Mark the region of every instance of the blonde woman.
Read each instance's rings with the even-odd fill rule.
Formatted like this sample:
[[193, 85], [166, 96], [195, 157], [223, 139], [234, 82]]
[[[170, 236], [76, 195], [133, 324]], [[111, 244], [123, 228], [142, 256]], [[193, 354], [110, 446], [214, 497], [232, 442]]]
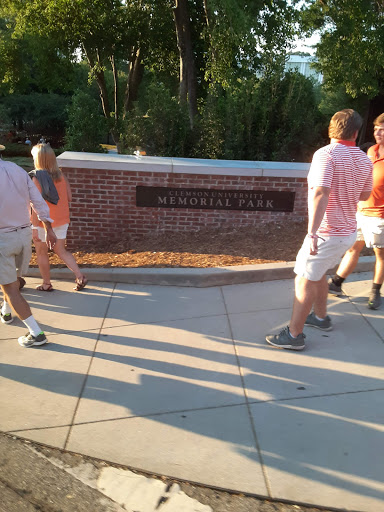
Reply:
[[[40, 191], [48, 206], [50, 211], [50, 216], [53, 220], [52, 226], [57, 239], [56, 243], [53, 250], [57, 255], [75, 275], [76, 283], [74, 290], [80, 290], [84, 288], [88, 282], [86, 277], [83, 275], [78, 266], [73, 255], [67, 250], [65, 246], [67, 231], [70, 222], [69, 207], [69, 202], [71, 202], [71, 190], [68, 180], [58, 167], [55, 154], [49, 144], [43, 143], [39, 143], [33, 147], [31, 152], [34, 160], [35, 169], [29, 173], [36, 186]], [[43, 283], [37, 287], [37, 290], [49, 292], [54, 291], [50, 279], [50, 268], [48, 250], [45, 240], [45, 231], [43, 226], [33, 211], [32, 216], [32, 235], [36, 250], [37, 261], [41, 275], [43, 279]]]

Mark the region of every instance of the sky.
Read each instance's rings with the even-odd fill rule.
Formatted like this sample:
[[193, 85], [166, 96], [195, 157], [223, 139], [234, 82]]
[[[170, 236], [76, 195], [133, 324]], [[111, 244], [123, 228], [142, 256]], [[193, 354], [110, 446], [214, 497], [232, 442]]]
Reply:
[[318, 40], [320, 39], [319, 35], [316, 34], [311, 37], [306, 39], [299, 40], [299, 38], [296, 42], [296, 47], [291, 51], [298, 51], [310, 53], [312, 55], [316, 54], [315, 53], [315, 49], [310, 46], [315, 44], [320, 41]]

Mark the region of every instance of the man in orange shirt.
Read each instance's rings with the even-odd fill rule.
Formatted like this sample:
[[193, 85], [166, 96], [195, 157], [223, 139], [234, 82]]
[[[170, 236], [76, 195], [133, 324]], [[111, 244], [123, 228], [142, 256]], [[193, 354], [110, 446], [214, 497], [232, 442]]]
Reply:
[[373, 247], [375, 253], [376, 259], [372, 288], [368, 300], [368, 308], [373, 309], [378, 309], [381, 304], [381, 299], [380, 290], [384, 280], [384, 112], [374, 120], [374, 136], [377, 144], [369, 148], [367, 154], [373, 163], [373, 187], [372, 192], [368, 200], [359, 203], [357, 216], [358, 230], [357, 240], [353, 246], [345, 254], [339, 266], [335, 275], [329, 282], [329, 292], [335, 294], [341, 293], [341, 285], [348, 276], [354, 269], [358, 261], [360, 253], [364, 246]]

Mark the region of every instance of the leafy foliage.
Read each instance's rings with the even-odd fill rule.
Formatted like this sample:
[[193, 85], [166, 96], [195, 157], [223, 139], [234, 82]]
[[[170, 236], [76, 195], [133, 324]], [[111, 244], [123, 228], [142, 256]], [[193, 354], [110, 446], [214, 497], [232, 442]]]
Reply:
[[224, 88], [218, 85], [211, 87], [205, 101], [201, 100], [199, 107], [199, 119], [192, 133], [189, 129], [187, 113], [179, 105], [176, 98], [163, 84], [154, 82], [146, 88], [145, 101], [137, 105], [128, 118], [124, 140], [127, 152], [132, 153], [138, 145], [143, 147], [149, 155], [197, 157], [198, 158], [291, 161], [309, 161], [315, 149], [323, 142], [318, 136], [320, 130], [328, 122], [318, 113], [318, 97], [316, 89], [311, 80], [295, 72], [290, 72], [280, 76], [245, 80], [234, 87]]
[[35, 134], [40, 133], [45, 135], [63, 134], [65, 129], [65, 123], [67, 119], [67, 114], [66, 110], [70, 99], [67, 97], [55, 94], [29, 93], [31, 94], [23, 95], [16, 94], [7, 96], [0, 100], [0, 104], [12, 124], [31, 134]]
[[379, 0], [330, 0], [326, 2], [322, 0], [314, 0], [307, 2], [308, 6], [303, 15], [304, 24], [310, 30], [321, 30], [321, 39], [317, 47], [317, 57], [319, 61], [319, 67], [324, 75], [326, 88], [331, 89], [336, 89], [340, 86], [344, 87], [347, 94], [354, 98], [361, 97], [372, 98], [384, 92], [384, 3]]
[[123, 140], [125, 147], [125, 151], [131, 153], [139, 146], [143, 148], [147, 154], [161, 156], [185, 156], [187, 150], [190, 133], [188, 121], [188, 114], [186, 108], [180, 105], [177, 97], [171, 94], [170, 90], [166, 88], [164, 84], [160, 82], [152, 81], [147, 87], [144, 93], [144, 97], [141, 102], [137, 104], [132, 112], [130, 112], [126, 119]]
[[297, 73], [287, 73], [280, 77], [276, 76], [250, 80], [238, 87], [225, 91], [217, 89], [212, 93], [203, 107], [200, 128], [200, 139], [195, 147], [195, 153], [211, 158], [288, 161], [292, 160], [305, 161], [310, 159], [314, 150], [319, 143], [318, 133], [323, 121], [317, 110], [317, 99], [312, 81]]
[[77, 91], [72, 98], [72, 102], [68, 110], [68, 122], [65, 140], [65, 149], [75, 151], [105, 152], [100, 145], [99, 142], [107, 132], [107, 128], [105, 120], [99, 110], [99, 103], [83, 91]]

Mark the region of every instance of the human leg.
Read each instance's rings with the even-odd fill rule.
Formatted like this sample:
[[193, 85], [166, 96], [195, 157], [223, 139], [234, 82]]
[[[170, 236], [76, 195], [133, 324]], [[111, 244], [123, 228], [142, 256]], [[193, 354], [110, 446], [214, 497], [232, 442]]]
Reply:
[[47, 341], [46, 336], [33, 316], [29, 305], [20, 292], [18, 279], [12, 283], [2, 285], [4, 296], [7, 302], [11, 304], [18, 317], [23, 321], [29, 331], [27, 335], [19, 337], [18, 340], [19, 344], [24, 347], [30, 347], [34, 345], [44, 345]]
[[[356, 232], [346, 237], [328, 237], [318, 242], [318, 253], [314, 255], [310, 253], [310, 240], [307, 236], [297, 256], [294, 271], [297, 276], [295, 280], [295, 296], [290, 325], [278, 335], [268, 335], [265, 340], [273, 346], [297, 350], [301, 350], [305, 347], [303, 329], [305, 324], [318, 327], [324, 330], [331, 330], [330, 320], [326, 313], [326, 282], [325, 275], [328, 269], [337, 263], [341, 257], [355, 241]], [[319, 314], [325, 314], [326, 325], [321, 323], [320, 326], [307, 323], [310, 311], [316, 300], [317, 304], [316, 309]]]
[[316, 283], [300, 276], [296, 276], [295, 283], [295, 296], [290, 324], [277, 335], [270, 335], [266, 336], [266, 341], [273, 346], [293, 350], [303, 350], [305, 347], [305, 336], [302, 331], [303, 331], [304, 323], [311, 309], [316, 291]]
[[384, 281], [384, 247], [374, 247], [374, 250], [376, 258], [374, 273], [372, 288], [369, 295], [368, 300], [368, 309], [378, 309], [381, 304], [381, 297], [380, 293], [381, 287]]
[[341, 285], [345, 280], [353, 271], [356, 266], [361, 252], [365, 244], [364, 240], [359, 240], [349, 249], [348, 249], [339, 265], [339, 266], [335, 274], [331, 279], [328, 284], [330, 293], [341, 293]]
[[374, 250], [376, 258], [373, 281], [374, 284], [382, 285], [384, 281], [384, 247], [374, 247]]
[[47, 291], [52, 289], [50, 278], [50, 266], [48, 252], [48, 248], [45, 242], [42, 241], [38, 242], [35, 241], [36, 255], [39, 268], [43, 281], [42, 285], [36, 288], [42, 291]]
[[289, 328], [291, 335], [295, 337], [302, 333], [305, 322], [310, 312], [321, 287], [318, 284], [322, 281], [311, 281], [303, 277], [296, 276], [295, 281], [295, 296]]
[[76, 289], [80, 290], [87, 284], [87, 280], [81, 271], [77, 264], [73, 254], [68, 251], [65, 246], [65, 239], [58, 239], [53, 250], [58, 256], [67, 266], [75, 275], [76, 279]]
[[32, 315], [31, 310], [27, 302], [21, 294], [19, 288], [19, 284], [18, 279], [12, 283], [8, 284], [2, 286], [4, 297], [7, 303], [10, 304], [17, 315], [22, 321], [31, 316]]

